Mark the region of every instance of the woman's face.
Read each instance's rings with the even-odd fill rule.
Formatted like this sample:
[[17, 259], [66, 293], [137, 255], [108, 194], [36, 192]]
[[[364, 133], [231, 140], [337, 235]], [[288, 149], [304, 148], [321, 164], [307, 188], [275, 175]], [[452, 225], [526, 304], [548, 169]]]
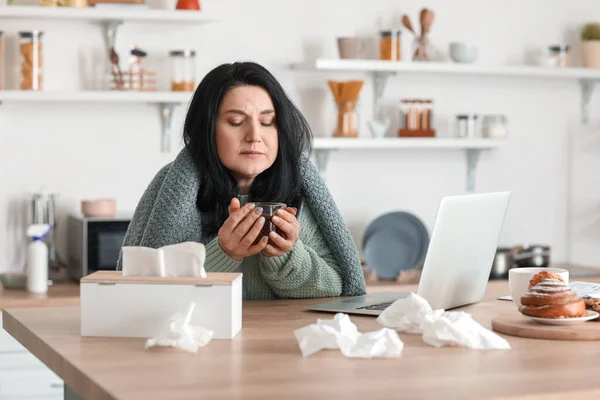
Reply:
[[224, 97], [220, 106], [216, 127], [216, 145], [219, 158], [222, 164], [230, 171], [240, 184], [244, 181], [247, 185], [258, 175], [270, 167], [275, 161], [278, 151], [278, 133], [276, 128], [274, 107], [268, 92], [261, 87], [255, 86], [241, 86], [231, 89]]

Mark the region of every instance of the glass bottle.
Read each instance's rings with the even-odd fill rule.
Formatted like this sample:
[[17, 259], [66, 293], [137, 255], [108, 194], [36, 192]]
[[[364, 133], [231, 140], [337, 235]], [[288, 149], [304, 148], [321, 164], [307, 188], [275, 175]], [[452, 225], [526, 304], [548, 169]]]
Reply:
[[19, 32], [20, 66], [20, 90], [31, 90], [38, 91], [43, 89], [43, 55], [42, 38], [43, 32], [36, 30], [31, 31], [23, 31]]
[[358, 116], [356, 110], [356, 102], [350, 101], [343, 101], [338, 104], [338, 115], [336, 131], [334, 133], [334, 137], [358, 137], [358, 124], [359, 126]]
[[196, 52], [193, 50], [186, 49], [184, 50], [174, 50], [169, 53], [171, 61], [171, 91], [194, 91], [196, 86], [196, 65], [195, 60]]
[[380, 60], [386, 60], [401, 61], [401, 42], [400, 38], [401, 32], [398, 30], [390, 30], [386, 31], [380, 31]]

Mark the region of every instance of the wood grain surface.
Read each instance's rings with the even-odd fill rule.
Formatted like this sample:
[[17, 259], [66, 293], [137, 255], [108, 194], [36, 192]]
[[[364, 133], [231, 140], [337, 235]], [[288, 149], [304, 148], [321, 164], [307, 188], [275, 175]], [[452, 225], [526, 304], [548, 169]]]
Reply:
[[[504, 336], [512, 346], [511, 350], [474, 350], [454, 347], [434, 348], [424, 343], [419, 335], [399, 334], [405, 345], [401, 357], [392, 359], [353, 359], [344, 357], [338, 350], [325, 350], [304, 359], [301, 355], [293, 330], [334, 315], [304, 311], [306, 305], [324, 301], [320, 299], [303, 300], [251, 301], [244, 302], [243, 329], [234, 340], [213, 340], [195, 355], [168, 348], [144, 349], [144, 339], [80, 338], [79, 333], [80, 310], [77, 306], [40, 309], [11, 309], [3, 313], [5, 329], [61, 377], [65, 382], [86, 399], [246, 399], [386, 399], [395, 398], [418, 399], [518, 399], [599, 398], [600, 380], [596, 377], [600, 347], [585, 341], [553, 341]], [[491, 318], [517, 312], [514, 303], [495, 299], [508, 293], [507, 281], [489, 283], [485, 301], [459, 309], [471, 313], [484, 327], [491, 328]], [[373, 317], [350, 316], [362, 333], [382, 328]], [[400, 290], [411, 291], [415, 286], [381, 286], [376, 291]]]

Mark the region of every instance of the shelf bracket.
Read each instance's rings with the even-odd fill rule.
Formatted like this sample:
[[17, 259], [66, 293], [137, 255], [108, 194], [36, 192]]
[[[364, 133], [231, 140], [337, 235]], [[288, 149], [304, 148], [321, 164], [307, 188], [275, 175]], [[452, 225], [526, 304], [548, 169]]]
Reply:
[[582, 123], [587, 124], [589, 120], [589, 106], [594, 89], [595, 83], [597, 83], [593, 80], [585, 79], [580, 80], [581, 87], [582, 101], [581, 107], [582, 117]]
[[376, 118], [379, 108], [380, 102], [383, 96], [389, 77], [395, 74], [392, 72], [375, 72], [373, 77], [374, 81], [374, 89], [373, 112], [373, 118]]
[[174, 103], [160, 103], [159, 108], [161, 119], [161, 125], [162, 129], [161, 134], [161, 152], [170, 152], [171, 148], [171, 137], [173, 116], [173, 112], [176, 104]]
[[475, 190], [476, 175], [477, 165], [479, 160], [480, 154], [482, 150], [480, 149], [467, 149], [466, 152], [467, 169], [466, 182], [466, 189], [468, 193], [473, 193]]
[[314, 150], [316, 165], [323, 179], [325, 179], [325, 175], [328, 162], [331, 150], [327, 149], [316, 149], [318, 150]]

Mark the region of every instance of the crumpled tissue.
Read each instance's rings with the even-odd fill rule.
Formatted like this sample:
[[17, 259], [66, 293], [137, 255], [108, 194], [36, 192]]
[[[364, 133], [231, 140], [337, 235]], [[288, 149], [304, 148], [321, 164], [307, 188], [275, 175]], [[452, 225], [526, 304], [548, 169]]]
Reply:
[[177, 313], [170, 317], [166, 325], [158, 336], [147, 340], [145, 344], [145, 349], [156, 346], [174, 347], [188, 352], [197, 353], [198, 348], [205, 346], [210, 342], [214, 335], [214, 331], [198, 326], [193, 326], [189, 324], [196, 305], [195, 301], [190, 303], [185, 313]]
[[510, 345], [505, 339], [482, 326], [472, 319], [471, 315], [462, 311], [448, 312], [442, 309], [433, 310], [425, 299], [414, 293], [410, 293], [408, 297], [397, 300], [384, 310], [376, 320], [385, 327], [404, 332], [421, 334], [424, 342], [436, 347], [449, 346], [458, 346], [476, 349], [511, 349]]
[[394, 330], [386, 328], [366, 333], [360, 333], [347, 314], [338, 313], [330, 320], [318, 319], [316, 324], [309, 325], [294, 331], [295, 336], [303, 356], [307, 357], [323, 349], [339, 349], [344, 356], [359, 358], [372, 358], [379, 357], [384, 358], [399, 357], [404, 345]]
[[205, 247], [202, 243], [192, 242], [185, 242], [164, 246], [157, 249], [140, 246], [124, 246], [122, 249], [123, 258], [122, 263], [122, 270], [123, 276], [131, 276], [190, 277], [190, 276], [206, 278], [206, 272], [204, 266], [206, 255]]

